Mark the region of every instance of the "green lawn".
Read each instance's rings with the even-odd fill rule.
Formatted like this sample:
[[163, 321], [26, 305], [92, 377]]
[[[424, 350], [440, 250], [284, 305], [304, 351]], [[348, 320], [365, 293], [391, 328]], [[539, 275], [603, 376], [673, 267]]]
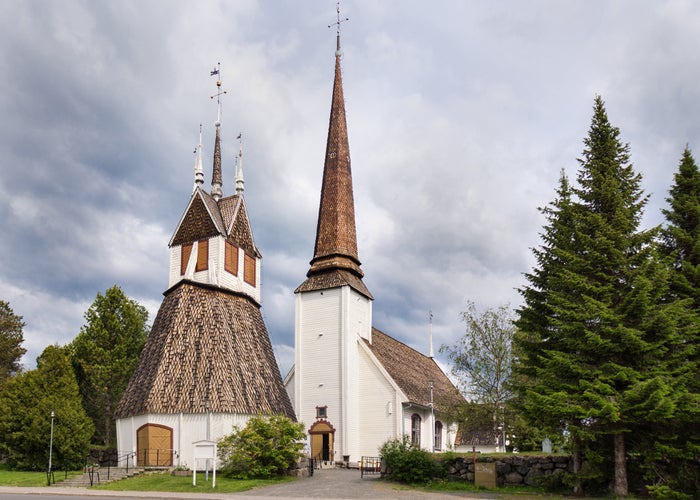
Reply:
[[287, 477], [278, 479], [262, 480], [238, 480], [230, 479], [217, 475], [216, 486], [213, 490], [211, 484], [212, 475], [209, 476], [209, 482], [204, 481], [206, 476], [202, 473], [197, 475], [197, 486], [192, 486], [192, 476], [172, 476], [168, 472], [158, 473], [147, 473], [131, 478], [93, 487], [93, 489], [124, 491], [153, 491], [176, 492], [199, 492], [232, 493], [246, 491], [259, 486], [267, 486], [291, 481], [295, 478]]
[[[47, 479], [46, 472], [35, 472], [15, 471], [7, 470], [0, 466], [0, 486], [17, 486], [32, 487], [47, 486]], [[64, 471], [54, 471], [54, 477], [57, 482], [61, 481], [66, 477]], [[82, 473], [80, 472], [69, 472], [68, 477]]]

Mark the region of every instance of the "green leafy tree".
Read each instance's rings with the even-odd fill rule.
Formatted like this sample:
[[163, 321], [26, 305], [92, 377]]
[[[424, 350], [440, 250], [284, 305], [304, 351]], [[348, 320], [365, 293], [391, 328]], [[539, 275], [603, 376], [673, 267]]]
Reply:
[[297, 463], [300, 458], [306, 436], [304, 432], [304, 425], [293, 421], [287, 417], [278, 415], [252, 417], [242, 429], [234, 425], [234, 433], [220, 439], [218, 446], [218, 454], [221, 461], [221, 473], [229, 477], [243, 479], [260, 478], [270, 478], [282, 475]]
[[[455, 346], [441, 345], [440, 352], [447, 354], [452, 364], [452, 373], [459, 379], [462, 391], [470, 396], [472, 401], [480, 404], [486, 411], [493, 429], [493, 436], [499, 440], [501, 445], [505, 444], [507, 404], [513, 395], [508, 385], [513, 359], [512, 342], [515, 331], [512, 314], [509, 307], [505, 305], [479, 312], [474, 302], [469, 301], [466, 310], [462, 314], [462, 318], [466, 325], [465, 333]], [[483, 428], [486, 423], [470, 417], [469, 421]], [[480, 415], [484, 412], [478, 412], [473, 415]]]
[[20, 363], [21, 357], [27, 352], [22, 346], [23, 340], [23, 328], [25, 324], [22, 317], [15, 314], [8, 302], [0, 301], [0, 390], [8, 379], [20, 371], [22, 367]]
[[106, 446], [112, 445], [116, 439], [114, 411], [134, 369], [149, 332], [147, 309], [125, 295], [121, 288], [115, 285], [102, 294], [98, 293], [95, 300], [85, 314], [86, 323], [69, 347], [85, 408], [95, 424], [95, 442], [100, 442]]
[[585, 452], [588, 464], [610, 463], [614, 472], [612, 477], [607, 476], [605, 466], [597, 470], [601, 483], [612, 482], [615, 494], [623, 496], [628, 494], [626, 436], [639, 421], [668, 419], [674, 410], [665, 357], [668, 343], [675, 343], [677, 319], [682, 312], [682, 306], [662, 302], [668, 282], [667, 272], [656, 257], [653, 244], [658, 229], [640, 230], [639, 225], [647, 199], [641, 188], [641, 178], [629, 162], [629, 146], [620, 142], [618, 129], [610, 124], [602, 99], [596, 96], [592, 123], [587, 136], [575, 187], [569, 189], [565, 181], [560, 182], [558, 198], [545, 213], [549, 224], [543, 234], [544, 245], [535, 252], [539, 267], [527, 277], [529, 285], [520, 290], [525, 300], [516, 323], [521, 332], [516, 338], [516, 352], [522, 355], [517, 368], [524, 384], [521, 394], [522, 406], [551, 425], [561, 425], [571, 434], [576, 453]]
[[82, 406], [74, 373], [69, 360], [63, 349], [58, 346], [48, 346], [37, 359], [37, 368], [18, 375], [9, 380], [0, 398], [0, 435], [4, 436], [0, 441], [0, 447], [10, 468], [25, 470], [45, 470], [48, 464], [51, 418], [52, 410], [54, 415], [53, 452], [52, 456], [53, 468], [69, 470], [83, 466], [94, 427]]

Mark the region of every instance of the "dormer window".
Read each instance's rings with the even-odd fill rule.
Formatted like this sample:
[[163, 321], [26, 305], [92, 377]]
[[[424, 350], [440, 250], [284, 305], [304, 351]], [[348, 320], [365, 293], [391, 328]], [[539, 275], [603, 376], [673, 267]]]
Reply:
[[246, 252], [244, 255], [244, 281], [250, 285], [254, 287], [256, 286], [256, 261], [255, 257], [251, 256]]
[[182, 244], [181, 251], [181, 265], [180, 274], [183, 275], [185, 274], [190, 257], [192, 251], [193, 243]]
[[197, 260], [195, 270], [196, 272], [203, 271], [208, 269], [208, 239], [198, 241], [198, 247]]
[[225, 249], [225, 270], [235, 276], [239, 275], [238, 274], [238, 247], [230, 242], [226, 240]]

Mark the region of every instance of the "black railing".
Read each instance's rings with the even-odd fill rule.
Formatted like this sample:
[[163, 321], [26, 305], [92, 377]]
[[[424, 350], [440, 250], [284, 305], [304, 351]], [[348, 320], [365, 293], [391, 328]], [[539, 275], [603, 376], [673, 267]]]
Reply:
[[[169, 467], [173, 466], [175, 457], [177, 456], [177, 450], [171, 449], [142, 449], [138, 451], [137, 462], [140, 467]], [[155, 462], [153, 459], [155, 456]]]
[[359, 464], [359, 468], [361, 473], [361, 478], [367, 475], [374, 475], [381, 474], [381, 457], [362, 456]]

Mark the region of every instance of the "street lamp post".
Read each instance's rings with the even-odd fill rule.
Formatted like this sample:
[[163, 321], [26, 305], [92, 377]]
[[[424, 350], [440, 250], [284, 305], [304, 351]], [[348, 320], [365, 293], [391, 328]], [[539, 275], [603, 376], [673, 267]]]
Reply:
[[48, 485], [52, 484], [51, 483], [52, 465], [52, 449], [53, 437], [54, 421], [55, 413], [53, 409], [50, 414], [51, 419], [50, 432], [50, 442], [49, 453], [48, 472], [47, 477]]

